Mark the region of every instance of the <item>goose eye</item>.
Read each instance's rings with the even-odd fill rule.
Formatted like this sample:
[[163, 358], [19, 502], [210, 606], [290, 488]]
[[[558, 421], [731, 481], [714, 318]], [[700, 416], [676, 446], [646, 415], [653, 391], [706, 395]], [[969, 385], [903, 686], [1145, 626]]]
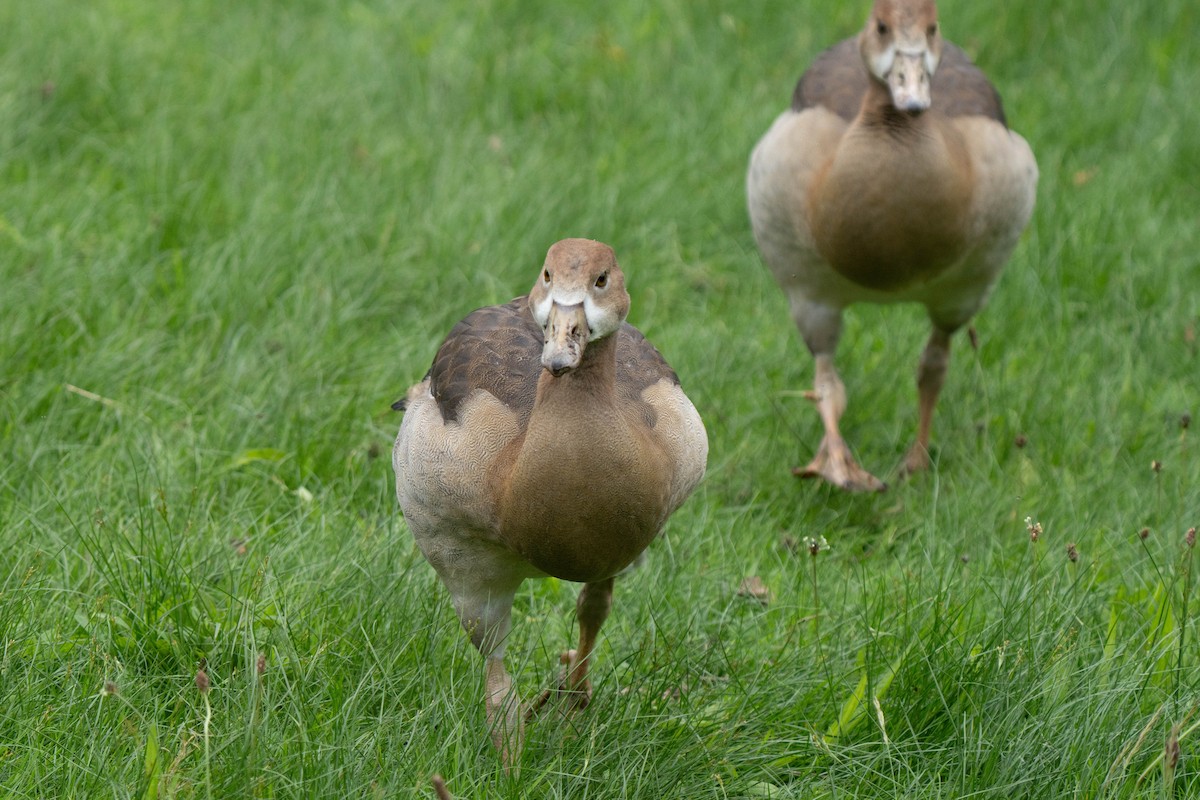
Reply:
[[600, 274], [597, 278], [594, 285], [598, 288], [603, 288], [607, 285], [608, 279], [607, 272]]
[[549, 283], [551, 279], [551, 275], [548, 269], [545, 269], [542, 276], [545, 283]]
[[887, 24], [881, 20], [877, 21], [877, 31], [880, 36], [885, 36], [889, 33], [889, 28]]
[[930, 38], [935, 37], [938, 31], [938, 27], [937, 23], [933, 23], [927, 28], [927, 33]]

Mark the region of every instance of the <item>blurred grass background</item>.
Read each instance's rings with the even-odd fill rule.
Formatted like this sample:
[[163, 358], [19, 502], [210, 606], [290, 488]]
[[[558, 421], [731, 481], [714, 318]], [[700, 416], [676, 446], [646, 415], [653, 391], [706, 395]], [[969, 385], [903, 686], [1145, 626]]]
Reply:
[[[748, 232], [742, 183], [748, 153], [819, 49], [858, 30], [866, 3], [527, 2], [181, 3], [44, 0], [0, 5], [0, 749], [0, 787], [12, 797], [431, 797], [428, 775], [440, 770], [458, 797], [1192, 797], [1200, 793], [1195, 563], [1183, 532], [1200, 521], [1200, 455], [1184, 416], [1200, 413], [1200, 283], [1197, 7], [1188, 1], [940, 3], [943, 30], [988, 72], [1042, 168], [1036, 216], [977, 326], [979, 351], [959, 339], [935, 426], [934, 472], [876, 497], [849, 496], [790, 477], [820, 441], [818, 416], [797, 392], [809, 386], [812, 366]], [[446, 595], [411, 543], [394, 502], [389, 454], [399, 419], [388, 405], [424, 372], [442, 335], [468, 310], [526, 292], [550, 243], [570, 235], [610, 242], [630, 278], [632, 317], [674, 365], [705, 420], [712, 441], [708, 477], [637, 572], [622, 580], [598, 656], [595, 703], [578, 721], [535, 723], [519, 777], [502, 774], [486, 740], [480, 661], [459, 630]], [[865, 467], [882, 474], [898, 464], [915, 426], [914, 368], [926, 327], [919, 309], [862, 307], [850, 311], [838, 361], [851, 398], [844, 428]], [[574, 588], [550, 579], [519, 595], [510, 661], [527, 696], [546, 686], [573, 630]], [[735, 592], [753, 574], [773, 593], [766, 607]], [[1174, 771], [1162, 770], [1173, 729], [1181, 757]], [[803, 539], [824, 537], [830, 549], [810, 559]], [[202, 696], [192, 679], [203, 665], [213, 689]], [[1031, 545], [1025, 518], [1044, 528]]]

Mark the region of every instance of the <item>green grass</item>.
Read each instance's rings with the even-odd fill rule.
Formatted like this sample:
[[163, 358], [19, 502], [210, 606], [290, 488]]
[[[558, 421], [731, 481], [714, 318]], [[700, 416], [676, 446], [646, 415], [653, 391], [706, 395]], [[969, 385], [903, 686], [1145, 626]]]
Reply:
[[[959, 339], [935, 426], [935, 471], [877, 496], [849, 496], [789, 476], [818, 444], [819, 419], [796, 392], [810, 385], [811, 363], [752, 241], [742, 199], [745, 160], [812, 56], [859, 25], [867, 3], [461, 2], [252, 3], [43, 0], [0, 5], [0, 789], [4, 797], [432, 797], [429, 775], [440, 771], [458, 798], [1180, 798], [1200, 796], [1200, 637], [1196, 563], [1183, 532], [1200, 522], [1200, 443], [1179, 419], [1200, 414], [1200, 196], [1199, 11], [1192, 1], [942, 3], [942, 27], [988, 70], [1042, 167], [1036, 216], [978, 326], [979, 351]], [[612, 243], [630, 278], [634, 321], [672, 361], [706, 422], [712, 447], [707, 478], [636, 572], [621, 580], [598, 655], [594, 706], [569, 724], [548, 717], [532, 725], [519, 777], [501, 772], [485, 731], [481, 665], [396, 510], [388, 453], [400, 419], [387, 406], [423, 373], [447, 328], [470, 309], [525, 292], [553, 240], [583, 235]], [[843, 428], [866, 467], [883, 473], [899, 462], [915, 428], [915, 362], [926, 332], [920, 309], [862, 307], [850, 312], [838, 360], [851, 397]], [[573, 637], [574, 587], [553, 580], [528, 584], [518, 598], [509, 663], [527, 697], [550, 683], [558, 653]], [[735, 593], [745, 576], [760, 575], [774, 595], [765, 607]], [[1172, 776], [1158, 762], [1174, 725], [1182, 755]], [[814, 559], [784, 545], [823, 535], [831, 546]], [[206, 696], [194, 684], [202, 664], [212, 684]], [[1032, 545], [1025, 517], [1045, 528]]]

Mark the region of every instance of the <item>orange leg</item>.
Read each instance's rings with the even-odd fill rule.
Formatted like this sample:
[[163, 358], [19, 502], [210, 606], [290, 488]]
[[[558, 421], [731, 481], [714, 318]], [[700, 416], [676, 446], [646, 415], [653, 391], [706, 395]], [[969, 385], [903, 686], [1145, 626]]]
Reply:
[[803, 478], [819, 477], [841, 488], [852, 491], [882, 491], [887, 488], [884, 483], [857, 464], [838, 428], [838, 423], [847, 403], [845, 388], [832, 363], [832, 354], [817, 354], [815, 358], [816, 369], [815, 388], [804, 395], [816, 404], [824, 426], [824, 435], [815, 458], [805, 467], [793, 469], [793, 473]]
[[481, 586], [477, 581], [461, 580], [462, 574], [450, 571], [442, 576], [451, 592], [457, 614], [472, 643], [485, 658], [485, 712], [491, 739], [507, 772], [518, 765], [523, 743], [524, 733], [520, 699], [513, 681], [504, 666], [505, 641], [511, 627], [511, 607], [520, 579], [503, 582], [493, 581]]
[[566, 667], [556, 691], [545, 691], [531, 709], [531, 713], [539, 709], [556, 693], [568, 695], [571, 710], [580, 710], [587, 707], [592, 695], [592, 688], [587, 676], [598, 634], [611, 609], [614, 578], [609, 578], [601, 581], [585, 583], [581, 589], [577, 601], [577, 616], [580, 632], [578, 649], [568, 650], [561, 655], [560, 661]]
[[523, 745], [524, 730], [520, 702], [511, 677], [504, 668], [503, 657], [488, 657], [486, 665], [486, 707], [486, 717], [492, 741], [501, 757], [501, 762], [507, 772], [517, 765]]
[[926, 470], [931, 465], [928, 450], [931, 435], [933, 414], [941, 390], [943, 386], [950, 358], [950, 333], [935, 327], [920, 358], [917, 379], [919, 395], [919, 416], [917, 438], [907, 453], [904, 461], [903, 472], [909, 474]]

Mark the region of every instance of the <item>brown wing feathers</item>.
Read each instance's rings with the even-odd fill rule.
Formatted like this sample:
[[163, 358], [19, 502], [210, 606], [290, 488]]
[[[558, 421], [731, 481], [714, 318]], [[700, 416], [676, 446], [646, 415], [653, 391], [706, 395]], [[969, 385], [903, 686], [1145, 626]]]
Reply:
[[[857, 115], [870, 79], [862, 60], [856, 38], [849, 38], [823, 51], [799, 80], [793, 94], [792, 109], [798, 111], [820, 105], [848, 121], [853, 120]], [[931, 88], [934, 109], [950, 117], [977, 115], [989, 117], [1006, 124], [1001, 98], [984, 74], [971, 61], [964, 51], [949, 42], [944, 42], [940, 62], [934, 76]]]
[[[517, 411], [524, 422], [533, 406], [537, 384], [542, 368], [543, 333], [529, 311], [527, 297], [520, 297], [504, 305], [485, 307], [470, 313], [452, 329], [442, 344], [426, 377], [430, 380], [432, 393], [446, 422], [457, 421], [461, 404], [477, 389], [482, 389]], [[658, 352], [635, 327], [625, 322], [617, 335], [617, 390], [626, 399], [639, 401], [642, 390], [664, 378], [678, 386], [677, 375]], [[403, 410], [407, 401], [403, 399], [392, 405], [395, 410]]]
[[460, 405], [477, 389], [483, 389], [524, 416], [532, 408], [538, 376], [542, 368], [540, 357], [544, 336], [528, 311], [527, 298], [521, 297], [503, 305], [485, 307], [470, 313], [452, 329], [439, 349], [430, 371], [431, 390], [445, 421], [457, 421]]

